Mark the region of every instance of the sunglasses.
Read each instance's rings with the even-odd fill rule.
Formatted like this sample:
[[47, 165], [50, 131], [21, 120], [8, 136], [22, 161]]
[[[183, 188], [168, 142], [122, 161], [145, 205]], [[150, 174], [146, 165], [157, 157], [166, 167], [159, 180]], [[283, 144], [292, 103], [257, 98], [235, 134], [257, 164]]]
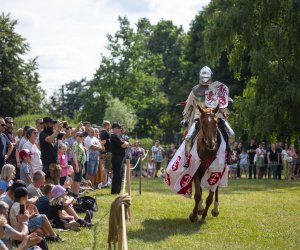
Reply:
[[37, 135], [37, 132], [35, 131], [31, 133]]
[[14, 124], [14, 122], [9, 121], [5, 122], [9, 124]]
[[6, 127], [6, 124], [0, 124], [2, 127]]

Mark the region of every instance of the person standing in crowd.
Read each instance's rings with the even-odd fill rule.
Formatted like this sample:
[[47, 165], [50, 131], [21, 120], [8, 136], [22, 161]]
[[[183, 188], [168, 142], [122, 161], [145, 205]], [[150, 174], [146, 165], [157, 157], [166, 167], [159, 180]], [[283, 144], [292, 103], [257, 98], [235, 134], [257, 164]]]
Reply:
[[3, 133], [6, 127], [6, 125], [5, 121], [1, 116], [0, 119], [0, 171], [1, 171], [3, 166], [5, 163], [7, 159], [11, 154], [13, 150], [13, 145], [4, 133]]
[[[60, 170], [60, 166], [57, 161], [58, 149], [58, 140], [62, 138], [63, 134], [61, 134], [62, 127], [61, 123], [57, 125], [56, 129], [54, 129], [54, 123], [53, 119], [49, 117], [44, 117], [43, 120], [44, 128], [39, 137], [41, 153], [41, 157], [43, 165], [43, 171], [46, 175], [46, 180], [52, 179], [52, 181], [56, 184], [58, 184], [59, 180], [59, 175], [57, 176], [53, 176], [53, 172]], [[50, 170], [52, 171], [52, 175], [51, 177]]]
[[72, 149], [73, 153], [73, 164], [74, 174], [72, 187], [72, 191], [77, 197], [79, 194], [80, 186], [81, 180], [82, 182], [82, 177], [84, 166], [86, 162], [86, 155], [84, 145], [83, 147], [84, 136], [83, 132], [79, 131], [77, 132], [76, 133], [76, 140], [73, 145]]
[[171, 144], [169, 149], [167, 153], [167, 166], [169, 163], [172, 159], [176, 152], [175, 144]]
[[21, 140], [23, 133], [23, 128], [19, 128], [17, 131], [17, 133], [15, 137], [15, 142], [16, 144], [15, 146], [18, 150], [20, 140]]
[[242, 151], [240, 155], [239, 156], [240, 162], [239, 160], [240, 170], [240, 177], [241, 179], [244, 171], [246, 177], [247, 179], [247, 171], [249, 159], [249, 155], [247, 154], [246, 149], [242, 149]]
[[290, 165], [290, 163], [292, 160], [293, 159], [289, 156], [288, 151], [289, 147], [288, 149], [288, 144], [285, 144], [283, 147], [283, 149], [281, 153], [282, 161], [282, 163], [284, 174], [285, 179], [288, 180]]
[[66, 154], [67, 149], [67, 145], [63, 143], [60, 143], [58, 147], [58, 161], [61, 167], [60, 178], [60, 185], [63, 186], [65, 182], [68, 175], [69, 168], [72, 166], [68, 165], [68, 158]]
[[155, 167], [155, 177], [158, 177], [157, 174], [158, 171], [160, 170], [162, 161], [163, 159], [163, 155], [164, 151], [162, 147], [160, 145], [160, 141], [158, 140], [156, 140], [155, 145], [151, 147], [152, 157], [153, 161], [154, 159]]
[[113, 178], [112, 181], [111, 194], [119, 194], [121, 190], [122, 174], [122, 165], [123, 159], [125, 156], [125, 150], [129, 145], [129, 143], [125, 141], [121, 138], [121, 127], [118, 123], [114, 123], [112, 126], [112, 132], [110, 140], [111, 144], [112, 160]]
[[95, 130], [94, 131], [95, 135], [94, 135], [100, 142], [100, 132], [98, 127], [93, 129]]
[[38, 120], [37, 118], [35, 122], [36, 124], [36, 128], [37, 134], [36, 143], [35, 141], [36, 146], [40, 149], [39, 136], [43, 129], [43, 120], [42, 118], [38, 118]]
[[91, 181], [94, 187], [97, 187], [96, 178], [96, 176], [98, 172], [99, 158], [100, 154], [100, 150], [102, 150], [102, 146], [98, 138], [95, 137], [95, 132], [94, 128], [90, 127], [88, 133], [90, 134], [85, 138], [84, 143], [85, 147], [87, 151], [87, 168], [86, 179]]
[[258, 177], [258, 179], [263, 179], [265, 168], [265, 162], [264, 158], [265, 152], [263, 146], [263, 145], [264, 144], [260, 143], [258, 148], [256, 150], [256, 165]]
[[27, 142], [27, 137], [26, 135], [27, 131], [30, 127], [31, 126], [26, 126], [28, 125], [24, 126], [23, 131], [22, 137], [20, 141], [18, 146], [18, 150], [21, 151], [23, 149], [23, 145]]
[[[12, 164], [13, 165], [17, 168], [17, 163], [16, 153], [15, 140], [13, 132], [13, 118], [11, 117], [6, 117], [5, 119], [6, 127], [4, 132], [3, 132], [7, 137], [11, 143], [14, 147], [10, 155], [8, 156], [7, 157], [6, 163]], [[16, 178], [18, 178], [20, 176], [16, 174]], [[20, 165], [18, 165], [19, 169], [20, 167]]]
[[282, 156], [281, 158], [282, 150], [283, 150], [282, 147], [282, 142], [277, 142], [276, 146], [277, 158], [277, 170], [275, 174], [276, 174], [276, 179], [281, 180], [281, 175], [283, 166], [282, 165], [283, 161], [282, 163]]
[[294, 179], [295, 181], [296, 177], [295, 174], [298, 156], [295, 148], [294, 144], [291, 144], [289, 149], [288, 152], [289, 156], [292, 157], [291, 166], [291, 172], [290, 177]]
[[231, 160], [233, 161], [234, 159], [236, 164], [236, 169], [234, 178], [239, 179], [240, 177], [239, 156], [241, 153], [241, 151], [239, 147], [239, 143], [238, 142], [234, 142], [233, 144], [232, 153], [235, 157], [236, 158]]
[[85, 121], [84, 123], [83, 121], [83, 126], [84, 132], [83, 130], [84, 137], [87, 137], [88, 135], [88, 131], [91, 126], [91, 123], [89, 121]]
[[74, 143], [76, 140], [74, 135], [76, 134], [75, 131], [75, 129], [71, 129], [73, 128], [69, 126], [65, 128], [65, 136], [62, 142], [63, 143], [66, 145], [67, 145], [67, 151], [68, 165], [71, 165], [72, 163], [72, 157], [73, 159], [72, 151], [72, 147]]
[[30, 185], [33, 181], [33, 171], [31, 161], [31, 157], [32, 153], [27, 149], [22, 149], [19, 153], [19, 157], [22, 162], [20, 172], [20, 179], [26, 183], [26, 186]]
[[31, 164], [33, 172], [34, 174], [37, 170], [38, 171], [43, 169], [43, 166], [41, 158], [41, 153], [39, 149], [36, 144], [38, 132], [37, 131], [35, 128], [29, 128], [26, 133], [26, 134], [28, 141], [24, 144], [23, 149], [26, 149], [30, 151], [31, 153]]
[[104, 149], [105, 149], [102, 153], [103, 157], [104, 169], [104, 175], [105, 185], [107, 184], [108, 178], [112, 170], [112, 157], [110, 139], [110, 122], [106, 120], [104, 120], [102, 125], [103, 129], [100, 133], [100, 138], [102, 143], [103, 141]]
[[247, 149], [247, 152], [249, 156], [249, 179], [252, 179], [252, 173], [253, 171], [253, 176], [255, 180], [256, 178], [256, 168], [254, 163], [254, 159], [256, 152], [257, 145], [256, 147], [255, 142], [255, 140], [253, 139], [251, 139], [250, 144]]
[[238, 179], [241, 178], [241, 174], [240, 163], [240, 159], [239, 157], [242, 151], [242, 144], [240, 141], [237, 145], [237, 151], [236, 149], [238, 156], [237, 170], [237, 174], [236, 178]]
[[[137, 164], [136, 168], [132, 171], [133, 176], [137, 176], [139, 172], [140, 174], [142, 164], [141, 163], [142, 160], [139, 158], [144, 156], [144, 152], [140, 146], [138, 141], [136, 141], [131, 148], [131, 163], [134, 167]], [[138, 161], [138, 165], [137, 163]]]
[[275, 144], [271, 144], [271, 147], [268, 153], [267, 152], [268, 164], [268, 179], [271, 179], [273, 172], [273, 178], [276, 179], [276, 175], [277, 169], [278, 159], [277, 155], [276, 148]]

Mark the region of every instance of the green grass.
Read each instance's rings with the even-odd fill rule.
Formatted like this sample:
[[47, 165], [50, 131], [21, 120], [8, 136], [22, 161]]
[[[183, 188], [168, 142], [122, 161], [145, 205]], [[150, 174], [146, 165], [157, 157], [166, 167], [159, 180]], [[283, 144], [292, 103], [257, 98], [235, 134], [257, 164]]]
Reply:
[[[128, 249], [140, 250], [175, 249], [236, 249], [300, 249], [300, 183], [295, 181], [239, 180], [229, 180], [229, 187], [221, 190], [219, 195], [220, 211], [219, 217], [215, 218], [211, 216], [210, 212], [205, 222], [191, 223], [188, 218], [194, 204], [193, 200], [174, 194], [163, 184], [162, 179], [152, 179], [144, 178], [142, 195], [138, 195], [138, 179], [132, 179], [132, 217], [131, 222], [127, 223]], [[79, 232], [62, 232], [61, 234], [66, 240], [62, 243], [50, 243], [50, 249], [62, 249], [66, 250], [85, 249], [107, 249], [108, 220], [110, 204], [116, 196], [110, 196], [108, 188], [96, 192], [100, 209], [95, 215], [96, 226], [91, 230], [83, 229]], [[207, 191], [203, 195], [207, 197]]]

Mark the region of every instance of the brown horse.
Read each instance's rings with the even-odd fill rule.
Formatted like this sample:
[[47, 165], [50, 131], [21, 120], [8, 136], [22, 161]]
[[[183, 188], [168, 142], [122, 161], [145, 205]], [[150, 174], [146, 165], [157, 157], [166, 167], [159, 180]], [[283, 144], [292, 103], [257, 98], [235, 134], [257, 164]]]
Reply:
[[[206, 200], [206, 205], [205, 210], [202, 204], [202, 190], [200, 186], [201, 180], [210, 164], [216, 157], [219, 146], [218, 134], [217, 125], [217, 119], [216, 115], [220, 107], [214, 109], [210, 108], [203, 109], [198, 106], [198, 108], [201, 114], [200, 119], [200, 129], [198, 135], [197, 148], [198, 154], [201, 160], [201, 163], [194, 177], [195, 191], [194, 197], [195, 201], [195, 206], [192, 212], [189, 217], [192, 222], [196, 222], [198, 219], [198, 215], [202, 215], [202, 220], [204, 220], [207, 215], [208, 210], [213, 200], [214, 192], [210, 191], [208, 196]], [[215, 193], [215, 206], [212, 211], [212, 215], [216, 217], [219, 213], [218, 208], [218, 187]]]

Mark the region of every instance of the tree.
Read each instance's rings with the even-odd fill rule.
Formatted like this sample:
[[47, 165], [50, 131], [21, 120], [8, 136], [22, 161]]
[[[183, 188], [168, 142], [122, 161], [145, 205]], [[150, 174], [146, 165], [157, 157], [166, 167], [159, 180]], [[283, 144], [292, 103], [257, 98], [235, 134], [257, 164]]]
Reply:
[[0, 16], [0, 93], [0, 114], [4, 116], [17, 116], [23, 114], [34, 113], [38, 113], [42, 110], [42, 105], [45, 93], [39, 86], [40, 80], [37, 72], [38, 66], [36, 59], [32, 59], [27, 62], [22, 58], [29, 50], [29, 45], [22, 36], [15, 32], [15, 26], [18, 24], [16, 20], [11, 19], [10, 15], [5, 15], [3, 12]]
[[[250, 136], [254, 136], [260, 139], [270, 138], [275, 133], [282, 139], [300, 133], [300, 115], [299, 117], [300, 93], [299, 85], [300, 69], [299, 61], [300, 57], [300, 2], [295, 0], [285, 1], [278, 0], [268, 1], [232, 1], [212, 0], [206, 10], [206, 19], [208, 24], [205, 28], [205, 41], [208, 48], [207, 54], [214, 62], [218, 61], [222, 51], [227, 51], [230, 68], [235, 71], [235, 75], [238, 79], [247, 62], [251, 73], [242, 97], [238, 98], [235, 107], [238, 117], [236, 124], [246, 129]], [[244, 60], [246, 55], [249, 60]]]
[[112, 122], [117, 122], [124, 126], [129, 132], [133, 130], [137, 121], [137, 117], [133, 108], [121, 102], [118, 98], [114, 98], [108, 97], [110, 105], [107, 108], [105, 112], [104, 119]]

